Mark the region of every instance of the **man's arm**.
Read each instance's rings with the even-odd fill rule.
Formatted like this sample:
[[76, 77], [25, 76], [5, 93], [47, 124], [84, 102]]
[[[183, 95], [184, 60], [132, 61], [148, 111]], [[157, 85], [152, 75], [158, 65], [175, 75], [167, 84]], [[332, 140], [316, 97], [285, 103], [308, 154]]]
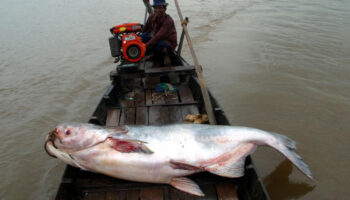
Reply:
[[151, 23], [153, 16], [153, 14], [151, 14], [148, 18], [146, 23], [143, 28], [142, 32], [147, 32], [148, 33], [152, 32], [152, 28]]

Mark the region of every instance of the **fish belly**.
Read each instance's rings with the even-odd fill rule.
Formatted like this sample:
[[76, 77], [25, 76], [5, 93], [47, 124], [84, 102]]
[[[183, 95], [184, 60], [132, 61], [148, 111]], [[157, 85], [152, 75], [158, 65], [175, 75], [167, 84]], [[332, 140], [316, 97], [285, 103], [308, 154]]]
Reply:
[[155, 152], [151, 154], [136, 153], [122, 153], [112, 149], [107, 143], [102, 143], [90, 149], [79, 152], [72, 155], [75, 161], [88, 170], [97, 172], [114, 177], [132, 181], [156, 183], [169, 183], [173, 177], [184, 176], [192, 174], [196, 172], [196, 170], [175, 169], [171, 166], [171, 158]]

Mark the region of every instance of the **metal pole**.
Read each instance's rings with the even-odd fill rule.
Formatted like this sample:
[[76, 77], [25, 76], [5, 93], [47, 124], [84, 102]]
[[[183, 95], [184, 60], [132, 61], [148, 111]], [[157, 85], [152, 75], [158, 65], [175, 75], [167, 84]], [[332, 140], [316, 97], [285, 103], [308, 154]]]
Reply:
[[[204, 100], [205, 107], [207, 112], [210, 124], [216, 124], [216, 121], [213, 110], [209, 95], [204, 78], [203, 78], [201, 69], [200, 68], [198, 60], [194, 51], [190, 37], [188, 33], [187, 26], [184, 24], [182, 24], [183, 30], [184, 30], [187, 41], [193, 60], [195, 65], [196, 71], [200, 86], [201, 90]], [[183, 22], [183, 17], [179, 6], [177, 0], [174, 0], [178, 13], [181, 22]]]

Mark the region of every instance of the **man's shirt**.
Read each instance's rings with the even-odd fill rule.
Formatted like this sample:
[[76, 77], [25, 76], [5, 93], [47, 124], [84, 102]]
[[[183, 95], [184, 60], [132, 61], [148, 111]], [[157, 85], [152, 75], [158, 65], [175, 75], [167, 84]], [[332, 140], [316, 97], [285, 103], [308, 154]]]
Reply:
[[159, 40], [163, 40], [167, 42], [170, 47], [171, 47], [173, 51], [177, 45], [177, 34], [173, 19], [167, 14], [164, 15], [160, 17], [157, 17], [153, 14], [151, 14], [148, 19], [145, 26], [144, 27], [143, 32], [147, 32], [149, 33], [154, 32], [154, 34], [151, 40], [146, 43], [147, 46], [152, 46], [156, 44]]

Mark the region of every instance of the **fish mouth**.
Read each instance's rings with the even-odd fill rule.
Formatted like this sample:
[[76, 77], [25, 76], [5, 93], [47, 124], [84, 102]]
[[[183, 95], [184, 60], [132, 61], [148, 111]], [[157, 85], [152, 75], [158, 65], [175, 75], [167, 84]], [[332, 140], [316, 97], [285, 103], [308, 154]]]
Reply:
[[48, 155], [54, 158], [58, 158], [56, 156], [49, 151], [47, 146], [50, 145], [51, 145], [55, 148], [57, 149], [57, 147], [56, 147], [54, 142], [57, 136], [56, 133], [56, 129], [50, 132], [49, 133], [46, 139], [46, 141], [44, 145], [44, 148]]

